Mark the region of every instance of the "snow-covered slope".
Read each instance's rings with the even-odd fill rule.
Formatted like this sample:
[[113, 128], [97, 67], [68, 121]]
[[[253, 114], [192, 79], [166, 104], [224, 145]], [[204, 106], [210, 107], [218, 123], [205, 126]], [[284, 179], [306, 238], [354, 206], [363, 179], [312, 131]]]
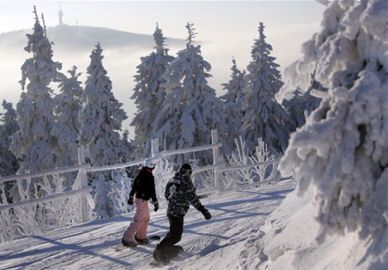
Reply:
[[[186, 251], [164, 269], [240, 269], [242, 262], [240, 256], [251, 236], [256, 236], [256, 233], [270, 213], [277, 207], [294, 185], [292, 181], [283, 181], [275, 185], [245, 191], [235, 192], [218, 197], [202, 199], [204, 205], [208, 207], [213, 216], [212, 220], [206, 221], [200, 213], [191, 209], [185, 219], [184, 233], [180, 243]], [[100, 220], [69, 228], [50, 232], [44, 235], [36, 235], [25, 237], [0, 245], [0, 269], [147, 269], [152, 268], [149, 264], [152, 260], [152, 252], [156, 244], [154, 243], [134, 249], [125, 249], [121, 247], [120, 240], [133, 214], [108, 219]], [[152, 213], [149, 229], [149, 233], [164, 236], [168, 229], [168, 222], [163, 209], [156, 213]]]
[[256, 234], [251, 236], [253, 240], [250, 242], [246, 240], [246, 246], [242, 254], [246, 253], [247, 255], [243, 257], [243, 261], [242, 265], [244, 269], [299, 269], [297, 270], [332, 269], [350, 270], [357, 269], [371, 269], [382, 270], [388, 268], [388, 230], [386, 229], [375, 239], [360, 240], [357, 233], [347, 233], [343, 235], [334, 234], [327, 237], [323, 243], [319, 244], [316, 238], [319, 231], [319, 225], [315, 218], [317, 209], [312, 202], [313, 191], [309, 190], [304, 197], [298, 197], [295, 192], [289, 193], [282, 203], [266, 220], [265, 224]]

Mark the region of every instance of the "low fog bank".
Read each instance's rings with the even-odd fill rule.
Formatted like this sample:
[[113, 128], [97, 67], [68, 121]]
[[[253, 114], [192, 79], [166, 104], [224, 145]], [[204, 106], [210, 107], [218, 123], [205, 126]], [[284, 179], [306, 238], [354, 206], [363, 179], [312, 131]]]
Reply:
[[[136, 67], [140, 62], [140, 57], [148, 55], [153, 49], [152, 36], [133, 34], [133, 37], [140, 37], [139, 41], [135, 39], [128, 41], [129, 35], [121, 34], [126, 32], [103, 30], [101, 34], [93, 33], [93, 36], [105, 37], [100, 43], [104, 51], [104, 58], [103, 63], [113, 84], [113, 92], [117, 99], [123, 103], [124, 110], [127, 112], [128, 118], [123, 124], [123, 129], [128, 129], [133, 138], [133, 128], [129, 125], [136, 112], [136, 108], [132, 100], [130, 99], [135, 82]], [[237, 64], [240, 69], [245, 69], [251, 58], [250, 54], [254, 39], [258, 37], [257, 26], [252, 25], [238, 38], [222, 39], [218, 37], [212, 40], [202, 40], [199, 27], [198, 29], [199, 34], [197, 40], [201, 40], [201, 49], [203, 57], [212, 65], [211, 76], [209, 83], [216, 91], [218, 96], [223, 94], [222, 84], [229, 80], [231, 71], [232, 57], [237, 60]], [[0, 72], [2, 79], [2, 83], [0, 87], [0, 98], [12, 102], [15, 106], [19, 99], [21, 91], [19, 81], [21, 77], [20, 67], [30, 55], [22, 49], [27, 45], [27, 39], [24, 32], [17, 31], [21, 33], [13, 36], [23, 38], [4, 39], [4, 34], [0, 36]], [[281, 72], [288, 65], [300, 57], [301, 44], [306, 40], [306, 35], [310, 36], [320, 28], [318, 24], [296, 24], [281, 26], [267, 26], [267, 40], [273, 47], [273, 53], [281, 67]], [[86, 41], [78, 36], [78, 40], [69, 41], [69, 34], [63, 35], [62, 38], [51, 36], [49, 31], [48, 36], [50, 40], [56, 40], [53, 46], [54, 60], [63, 63], [62, 72], [66, 73], [74, 64], [82, 74], [81, 80], [84, 84], [86, 77], [86, 69], [89, 64], [89, 55], [94, 46], [95, 42]], [[166, 46], [169, 50], [170, 55], [176, 56], [176, 52], [184, 48], [184, 37], [180, 39], [166, 39]], [[117, 39], [116, 43], [112, 42], [117, 33], [123, 37]], [[80, 42], [78, 46], [73, 46], [74, 42]], [[127, 46], [119, 46], [119, 44], [131, 44]], [[83, 36], [88, 32], [82, 29]], [[90, 27], [85, 29], [89, 31]]]

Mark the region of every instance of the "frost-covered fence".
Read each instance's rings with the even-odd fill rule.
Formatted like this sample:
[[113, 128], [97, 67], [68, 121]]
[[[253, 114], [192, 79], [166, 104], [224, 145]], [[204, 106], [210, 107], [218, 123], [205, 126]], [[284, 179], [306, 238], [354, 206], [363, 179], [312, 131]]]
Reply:
[[279, 160], [279, 156], [272, 154], [265, 143], [260, 139], [257, 140], [257, 145], [252, 153], [252, 149], [247, 149], [246, 144], [241, 137], [235, 140], [235, 151], [230, 155], [225, 157], [224, 166], [220, 168], [225, 188], [234, 190], [240, 188], [245, 188], [253, 186], [261, 186], [264, 184], [272, 184], [282, 179], [277, 169]]
[[6, 241], [11, 239], [18, 235], [40, 233], [51, 229], [69, 226], [90, 220], [93, 207], [93, 201], [90, 195], [88, 186], [83, 183], [86, 166], [77, 166], [75, 167], [59, 169], [42, 173], [34, 173], [5, 177], [0, 179], [0, 242]]
[[[252, 178], [257, 177], [260, 185], [275, 182], [280, 179], [280, 175], [276, 175], [277, 169], [278, 157], [270, 155], [269, 150], [262, 140], [258, 140], [258, 144], [253, 155], [248, 155], [241, 138], [240, 141], [236, 140], [236, 153], [233, 158], [229, 158], [225, 163], [220, 153], [221, 143], [219, 143], [217, 130], [212, 130], [211, 135], [211, 144], [189, 148], [173, 150], [165, 150], [159, 153], [159, 140], [155, 139], [151, 141], [151, 149], [152, 157], [155, 161], [159, 161], [157, 168], [157, 173], [160, 169], [162, 171], [156, 176], [157, 182], [156, 184], [160, 186], [158, 191], [162, 191], [166, 183], [174, 174], [172, 167], [165, 160], [174, 155], [178, 155], [203, 151], [212, 151], [213, 163], [202, 166], [194, 166], [193, 171], [194, 179], [196, 175], [206, 174], [200, 180], [206, 182], [206, 185], [201, 185], [200, 187], [206, 186], [206, 192], [214, 192], [218, 194], [222, 193], [226, 189], [237, 186], [239, 179], [244, 178], [249, 179], [249, 185], [253, 184]], [[268, 176], [268, 166], [272, 166], [270, 178]]]
[[[157, 163], [156, 169], [154, 173], [156, 181], [155, 180], [157, 194], [161, 198], [163, 203], [164, 195], [164, 188], [167, 183], [175, 174], [175, 170], [179, 169], [180, 164], [174, 164], [171, 160], [172, 157], [177, 155], [194, 154], [198, 152], [207, 151], [212, 151], [213, 160], [212, 164], [197, 167], [196, 164], [192, 164], [193, 170], [193, 176], [202, 172], [210, 171], [217, 172], [221, 166], [219, 155], [219, 148], [223, 145], [218, 142], [218, 138], [217, 131], [213, 129], [212, 134], [212, 140], [211, 144], [180, 149], [172, 150], [167, 150], [159, 151], [159, 140], [154, 138], [151, 142], [151, 157], [153, 161]], [[213, 187], [218, 187], [218, 190], [222, 190], [221, 182], [218, 182], [217, 177], [212, 177], [219, 174], [213, 173], [214, 174], [210, 177], [215, 180], [211, 184], [213, 192]], [[187, 162], [191, 163], [188, 159]]]
[[173, 166], [168, 162], [171, 156], [204, 151], [212, 151], [213, 163], [202, 166], [194, 166], [192, 174], [206, 173], [207, 180], [211, 181], [209, 192], [220, 193], [226, 189], [225, 175], [230, 172], [241, 172], [242, 170], [259, 168], [275, 162], [271, 159], [262, 162], [260, 158], [251, 158], [242, 163], [224, 163], [220, 154], [221, 143], [219, 143], [217, 131], [213, 130], [211, 134], [211, 144], [181, 149], [159, 151], [159, 141], [156, 139], [151, 141], [151, 157], [125, 163], [102, 166], [96, 166], [82, 163], [85, 159], [84, 152], [81, 148], [78, 153], [79, 165], [74, 167], [62, 168], [44, 172], [10, 176], [0, 178], [0, 242], [9, 240], [19, 235], [36, 233], [40, 233], [50, 229], [70, 226], [91, 220], [94, 216], [94, 202], [88, 177], [88, 173], [114, 170], [121, 170], [128, 167], [142, 165], [146, 159], [150, 158], [158, 164], [155, 175], [158, 194], [162, 197], [165, 184], [174, 174]]
[[[94, 201], [92, 197], [91, 188], [88, 182], [88, 173], [122, 169], [133, 166], [144, 164], [145, 159], [138, 160], [125, 163], [102, 166], [93, 166], [89, 164], [84, 164], [85, 156], [83, 149], [79, 149], [78, 153], [79, 165], [71, 167], [58, 169], [37, 173], [29, 173], [22, 175], [17, 175], [0, 178], [0, 243], [9, 240], [19, 235], [41, 233], [50, 229], [70, 226], [91, 220], [93, 216]], [[213, 131], [213, 143], [209, 145], [177, 150], [159, 152], [159, 143], [157, 139], [152, 141], [151, 157], [154, 161], [159, 163], [161, 168], [164, 168], [162, 177], [168, 179], [173, 175], [173, 171], [166, 158], [173, 155], [209, 150], [213, 150], [213, 156], [217, 158], [218, 152], [214, 151], [222, 145], [216, 141], [217, 137], [216, 131]], [[218, 164], [215, 161], [213, 165], [202, 168], [196, 170], [199, 171], [210, 169], [217, 169]]]

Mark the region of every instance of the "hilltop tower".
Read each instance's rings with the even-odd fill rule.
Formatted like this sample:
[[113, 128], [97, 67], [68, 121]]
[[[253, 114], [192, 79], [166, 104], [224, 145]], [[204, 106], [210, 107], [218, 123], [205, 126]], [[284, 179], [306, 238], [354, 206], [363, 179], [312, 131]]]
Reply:
[[62, 5], [62, 1], [60, 1], [60, 8], [58, 12], [59, 20], [59, 26], [63, 25], [63, 16]]

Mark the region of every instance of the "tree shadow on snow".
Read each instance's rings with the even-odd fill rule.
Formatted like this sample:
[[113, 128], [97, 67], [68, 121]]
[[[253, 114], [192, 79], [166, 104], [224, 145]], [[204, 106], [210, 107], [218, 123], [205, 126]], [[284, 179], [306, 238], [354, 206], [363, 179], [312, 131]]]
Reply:
[[[204, 236], [219, 238], [223, 239], [227, 239], [229, 238], [221, 235], [208, 233], [197, 232], [193, 230], [189, 229], [190, 224], [188, 225], [184, 225], [184, 234], [186, 233], [199, 235]], [[169, 229], [169, 227], [168, 226], [160, 225], [152, 223], [151, 223], [148, 225], [159, 228], [160, 229], [164, 229], [165, 233], [164, 235], [159, 235], [163, 238], [167, 233]], [[208, 221], [207, 223], [209, 223]]]
[[[20, 259], [24, 257], [40, 255], [44, 253], [49, 253], [62, 250], [73, 250], [73, 253], [65, 256], [70, 256], [74, 253], [83, 253], [90, 256], [99, 257], [104, 260], [108, 260], [116, 264], [119, 264], [123, 266], [132, 266], [127, 262], [123, 261], [116, 258], [101, 254], [100, 254], [93, 250], [102, 248], [103, 250], [107, 248], [118, 244], [118, 240], [110, 241], [91, 246], [82, 246], [75, 244], [68, 244], [57, 241], [46, 237], [40, 236], [31, 236], [31, 237], [39, 240], [45, 242], [52, 244], [53, 246], [47, 248], [37, 249], [29, 251], [11, 254], [0, 255], [0, 260]], [[15, 266], [13, 267], [21, 267], [30, 265], [34, 262], [29, 261]], [[37, 261], [43, 260], [40, 257]], [[144, 249], [143, 251], [150, 252]]]
[[[222, 218], [218, 218], [219, 215], [215, 216], [210, 220], [202, 220], [184, 225], [184, 233], [194, 234], [202, 236], [205, 236], [219, 238], [225, 240], [229, 239], [230, 238], [222, 235], [200, 232], [193, 230], [193, 228], [195, 228], [203, 226], [207, 226], [211, 224], [218, 223], [223, 223], [226, 221], [231, 220], [235, 220], [252, 217], [255, 216], [265, 216], [271, 214], [269, 213], [260, 213], [240, 212], [232, 210], [229, 211], [239, 213], [236, 215]], [[164, 229], [167, 233], [170, 227], [153, 223], [151, 223], [148, 225], [162, 229]]]
[[288, 190], [284, 190], [271, 192], [261, 194], [257, 192], [248, 191], [244, 191], [244, 193], [254, 194], [258, 194], [254, 198], [246, 199], [235, 200], [224, 202], [209, 204], [207, 207], [210, 209], [220, 210], [226, 212], [233, 212], [238, 214], [242, 213], [256, 215], [256, 213], [252, 213], [234, 210], [228, 209], [225, 208], [227, 207], [239, 205], [246, 204], [258, 203], [263, 201], [278, 200], [276, 201], [281, 200], [285, 198], [285, 194], [286, 194], [294, 190], [295, 189], [286, 189]]
[[369, 257], [375, 257], [375, 258], [379, 257], [381, 258], [372, 262], [368, 265], [368, 269], [374, 270], [387, 269], [386, 261], [387, 257], [387, 254], [385, 254], [385, 259], [383, 258], [384, 256], [384, 252], [386, 252], [388, 240], [388, 230], [386, 229], [385, 229], [377, 235], [374, 236], [370, 241], [370, 243], [365, 254], [364, 255], [360, 260], [357, 265], [360, 265], [366, 261]]
[[133, 215], [131, 212], [129, 217], [128, 214], [102, 219], [98, 219], [81, 224], [73, 226], [72, 228], [77, 228], [90, 226], [97, 225], [101, 227], [102, 227], [110, 223], [114, 224], [120, 222], [130, 222]]
[[[294, 190], [292, 189], [285, 190], [263, 193], [254, 192], [250, 191], [244, 191], [245, 193], [254, 194], [258, 194], [254, 198], [246, 199], [234, 200], [225, 202], [217, 203], [209, 203], [206, 207], [212, 210], [222, 211], [226, 213], [233, 213], [233, 215], [221, 218], [218, 217], [224, 214], [215, 215], [211, 220], [202, 220], [195, 222], [189, 223], [184, 226], [184, 233], [189, 233], [204, 236], [219, 238], [225, 240], [230, 238], [221, 235], [199, 232], [192, 229], [202, 226], [207, 226], [211, 224], [218, 223], [222, 223], [226, 221], [231, 220], [250, 218], [257, 216], [267, 216], [272, 212], [252, 212], [230, 209], [226, 208], [233, 206], [248, 204], [271, 200], [280, 200], [284, 199], [286, 194]], [[167, 232], [169, 230], [169, 226], [160, 225], [155, 222], [152, 222], [148, 225], [161, 229], [163, 229]]]

